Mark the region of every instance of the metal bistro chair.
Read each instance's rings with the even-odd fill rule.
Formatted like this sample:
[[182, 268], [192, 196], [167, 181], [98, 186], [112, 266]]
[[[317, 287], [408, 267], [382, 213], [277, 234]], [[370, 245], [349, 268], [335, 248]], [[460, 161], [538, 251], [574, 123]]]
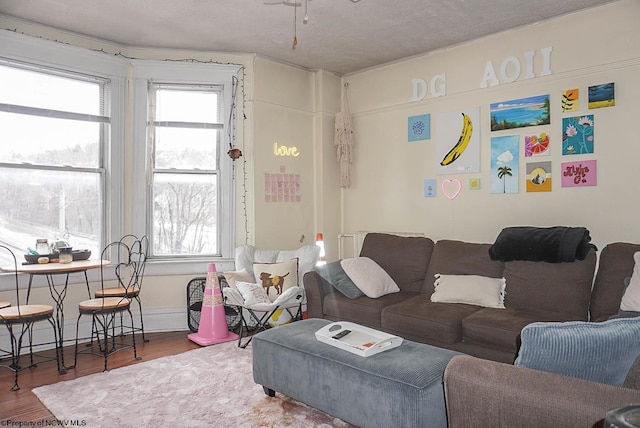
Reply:
[[[128, 252], [130, 261], [128, 276], [120, 280], [118, 286], [95, 290], [95, 298], [112, 297], [123, 297], [136, 300], [138, 304], [140, 319], [140, 328], [133, 325], [127, 327], [132, 330], [141, 331], [143, 342], [148, 342], [145, 336], [142, 306], [140, 295], [143, 283], [146, 261], [148, 256], [149, 242], [146, 235], [139, 238], [131, 233], [122, 237], [119, 242], [124, 245], [115, 246], [117, 252], [124, 251]], [[121, 334], [124, 334], [123, 330], [122, 313], [121, 314]], [[118, 254], [118, 259], [121, 259], [120, 254]]]
[[[17, 260], [14, 253], [6, 246], [0, 244], [0, 249], [9, 252], [13, 260], [16, 297], [15, 298], [15, 306], [11, 306], [9, 301], [2, 304], [10, 304], [0, 309], [0, 324], [6, 325], [9, 335], [11, 349], [8, 353], [10, 358], [10, 364], [0, 364], [0, 367], [5, 367], [11, 370], [15, 373], [12, 391], [20, 389], [18, 382], [18, 376], [19, 372], [27, 368], [35, 367], [33, 347], [33, 325], [40, 321], [47, 321], [52, 326], [55, 348], [55, 358], [57, 362], [59, 372], [63, 373], [64, 371], [61, 366], [60, 355], [62, 351], [59, 347], [57, 332], [53, 316], [53, 307], [48, 305], [30, 304], [21, 305], [20, 300], [20, 296], [17, 267]], [[27, 336], [29, 343], [29, 365], [25, 366], [20, 365], [21, 352], [25, 335]], [[48, 358], [42, 357], [44, 361], [54, 360], [52, 358]]]
[[[126, 343], [126, 335], [115, 335], [115, 324], [117, 315], [121, 315], [125, 312], [128, 313], [131, 324], [133, 327], [133, 316], [130, 309], [131, 299], [125, 296], [107, 296], [106, 291], [107, 271], [113, 271], [118, 286], [126, 289], [127, 280], [137, 268], [137, 259], [131, 257], [131, 250], [123, 241], [116, 241], [106, 246], [102, 252], [101, 258], [111, 260], [110, 264], [101, 267], [100, 287], [97, 293], [106, 297], [98, 297], [88, 300], [79, 303], [79, 313], [76, 326], [76, 336], [74, 358], [74, 368], [77, 364], [77, 355], [87, 353], [104, 356], [104, 371], [108, 371], [108, 356], [125, 349], [133, 348], [134, 359], [141, 360], [137, 355], [135, 337], [135, 329], [131, 330], [131, 343]], [[92, 316], [91, 331], [91, 343], [86, 346], [90, 349], [83, 351], [78, 350], [80, 320], [84, 314]], [[98, 351], [96, 351], [93, 342], [94, 333], [97, 337]]]

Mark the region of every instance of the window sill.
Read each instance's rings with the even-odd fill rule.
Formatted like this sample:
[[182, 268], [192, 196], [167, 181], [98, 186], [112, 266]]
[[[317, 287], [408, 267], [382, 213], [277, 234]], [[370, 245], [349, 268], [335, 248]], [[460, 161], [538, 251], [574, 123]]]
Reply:
[[[229, 259], [212, 259], [211, 261], [195, 260], [178, 260], [148, 261], [145, 270], [145, 278], [157, 276], [185, 275], [206, 276], [209, 262], [215, 262], [217, 271], [221, 272], [234, 269], [234, 261]], [[13, 273], [2, 273], [0, 276], [0, 292], [4, 292], [14, 290]], [[82, 272], [70, 273], [68, 285], [77, 284], [83, 284], [85, 280]], [[98, 282], [100, 279], [100, 269], [87, 270], [87, 275], [90, 282]], [[26, 274], [19, 274], [19, 284], [21, 289], [26, 288], [30, 277]], [[36, 280], [33, 281], [32, 288], [44, 288], [48, 287], [46, 280]], [[106, 279], [114, 279], [113, 273], [109, 270]], [[55, 284], [61, 284], [65, 280], [62, 278], [58, 278]], [[64, 274], [57, 274], [56, 277], [60, 277]]]

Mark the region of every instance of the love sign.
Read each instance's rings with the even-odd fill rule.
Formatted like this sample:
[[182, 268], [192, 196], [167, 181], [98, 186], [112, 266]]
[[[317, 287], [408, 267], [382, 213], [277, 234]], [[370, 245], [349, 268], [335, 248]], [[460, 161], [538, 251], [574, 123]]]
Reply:
[[297, 147], [293, 146], [289, 147], [285, 145], [279, 145], [276, 141], [273, 146], [273, 152], [275, 156], [298, 157], [300, 154]]

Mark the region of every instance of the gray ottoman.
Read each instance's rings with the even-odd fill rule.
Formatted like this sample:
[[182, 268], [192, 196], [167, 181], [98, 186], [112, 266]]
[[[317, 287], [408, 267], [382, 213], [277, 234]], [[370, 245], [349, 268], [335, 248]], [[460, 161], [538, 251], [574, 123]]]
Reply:
[[255, 382], [263, 386], [267, 394], [272, 395], [276, 391], [360, 427], [447, 427], [442, 377], [444, 369], [451, 358], [460, 353], [405, 340], [401, 346], [369, 357], [362, 357], [318, 341], [313, 333], [330, 322], [322, 319], [308, 319], [255, 334], [253, 341], [253, 375]]

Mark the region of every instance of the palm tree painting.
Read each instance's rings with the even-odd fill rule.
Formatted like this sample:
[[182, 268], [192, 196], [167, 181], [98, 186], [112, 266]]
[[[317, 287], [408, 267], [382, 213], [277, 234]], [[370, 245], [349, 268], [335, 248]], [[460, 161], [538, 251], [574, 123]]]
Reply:
[[508, 176], [512, 177], [512, 169], [507, 166], [503, 166], [498, 168], [498, 178], [503, 180], [503, 193], [506, 193], [506, 177]]
[[491, 181], [490, 185], [491, 193], [497, 194], [518, 193], [519, 191], [518, 185], [519, 169], [519, 135], [491, 137]]

